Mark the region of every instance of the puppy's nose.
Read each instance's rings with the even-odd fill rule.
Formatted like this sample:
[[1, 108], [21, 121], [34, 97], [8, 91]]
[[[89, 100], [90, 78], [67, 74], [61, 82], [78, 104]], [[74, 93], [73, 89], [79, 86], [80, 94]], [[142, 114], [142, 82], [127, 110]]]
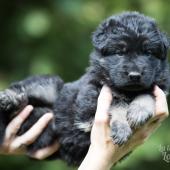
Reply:
[[130, 72], [128, 75], [129, 79], [133, 81], [139, 81], [141, 78], [141, 74], [138, 72]]

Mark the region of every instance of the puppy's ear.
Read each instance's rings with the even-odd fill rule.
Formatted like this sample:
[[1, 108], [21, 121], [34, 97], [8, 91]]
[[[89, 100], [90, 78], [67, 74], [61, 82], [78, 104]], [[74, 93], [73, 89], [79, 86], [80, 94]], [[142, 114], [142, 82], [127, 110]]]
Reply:
[[166, 58], [168, 50], [170, 47], [170, 39], [165, 33], [161, 33], [162, 49], [162, 54], [161, 58], [164, 59]]
[[109, 39], [109, 36], [112, 31], [112, 30], [114, 27], [116, 21], [113, 19], [108, 19], [106, 20], [98, 26], [97, 30], [94, 33], [93, 31], [92, 37], [92, 41], [93, 45], [97, 50], [101, 50], [106, 46]]

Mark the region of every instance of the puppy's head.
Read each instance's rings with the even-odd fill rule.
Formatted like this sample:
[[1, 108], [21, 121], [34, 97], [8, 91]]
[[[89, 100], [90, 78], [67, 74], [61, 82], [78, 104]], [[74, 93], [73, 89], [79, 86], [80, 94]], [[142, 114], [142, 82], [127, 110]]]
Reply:
[[92, 40], [94, 45], [95, 49], [91, 56], [91, 60], [92, 64], [95, 68], [99, 75], [102, 75], [103, 82], [109, 85], [124, 90], [141, 90], [149, 88], [154, 84], [159, 85], [163, 87], [169, 81], [168, 76], [167, 56], [167, 52], [169, 45], [168, 39], [165, 34], [160, 31], [157, 26], [154, 19], [145, 16], [136, 12], [127, 12], [116, 16], [112, 16], [105, 20], [97, 29], [93, 34]]

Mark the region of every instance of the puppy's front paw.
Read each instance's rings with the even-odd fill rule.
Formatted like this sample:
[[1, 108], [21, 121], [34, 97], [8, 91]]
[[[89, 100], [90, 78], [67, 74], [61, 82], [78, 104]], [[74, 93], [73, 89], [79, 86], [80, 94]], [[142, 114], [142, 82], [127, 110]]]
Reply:
[[0, 92], [0, 110], [2, 111], [6, 111], [18, 109], [24, 104], [26, 104], [27, 101], [26, 98], [25, 94], [23, 93], [18, 94], [11, 90], [7, 90]]
[[154, 114], [154, 110], [153, 110], [149, 108], [143, 107], [139, 105], [135, 104], [134, 104], [130, 105], [130, 106], [127, 112], [127, 119], [129, 123], [130, 127], [134, 128], [135, 129], [141, 126], [147, 122]]
[[128, 123], [129, 122], [124, 121], [120, 122], [122, 121], [118, 121], [116, 120], [112, 122], [111, 131], [111, 136], [113, 139], [113, 141], [114, 143], [119, 145], [119, 146], [127, 142], [131, 135], [132, 135], [132, 131]]

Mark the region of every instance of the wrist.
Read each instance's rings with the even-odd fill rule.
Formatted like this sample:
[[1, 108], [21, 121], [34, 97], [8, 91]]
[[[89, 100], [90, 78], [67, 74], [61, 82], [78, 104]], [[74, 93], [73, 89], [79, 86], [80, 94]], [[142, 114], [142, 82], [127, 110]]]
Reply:
[[87, 169], [92, 170], [104, 170], [102, 169], [109, 170], [111, 168], [114, 163], [113, 156], [114, 155], [113, 152], [114, 152], [113, 150], [111, 151], [104, 150], [103, 148], [91, 145], [90, 146], [88, 152], [86, 156], [78, 170], [83, 170]]

